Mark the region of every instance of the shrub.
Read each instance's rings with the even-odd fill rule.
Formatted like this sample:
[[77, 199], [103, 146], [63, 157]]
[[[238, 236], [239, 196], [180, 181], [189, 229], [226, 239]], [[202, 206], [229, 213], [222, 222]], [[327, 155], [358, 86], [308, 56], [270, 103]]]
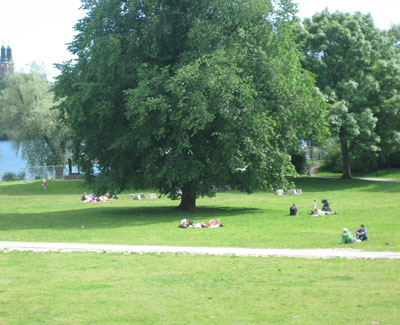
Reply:
[[17, 174], [15, 174], [11, 172], [5, 172], [2, 177], [2, 181], [6, 181], [21, 180], [25, 179], [26, 174], [25, 172], [21, 172]]
[[325, 170], [332, 172], [339, 173], [343, 171], [342, 156], [341, 151], [339, 146], [327, 146], [325, 149], [323, 156], [323, 165]]
[[291, 154], [291, 162], [294, 166], [298, 174], [303, 175], [301, 174], [305, 174], [307, 165], [306, 162], [306, 152], [302, 151], [304, 150], [299, 150], [294, 153]]
[[2, 181], [12, 181], [17, 179], [16, 175], [14, 173], [10, 172], [5, 172], [7, 173], [4, 173], [2, 177]]

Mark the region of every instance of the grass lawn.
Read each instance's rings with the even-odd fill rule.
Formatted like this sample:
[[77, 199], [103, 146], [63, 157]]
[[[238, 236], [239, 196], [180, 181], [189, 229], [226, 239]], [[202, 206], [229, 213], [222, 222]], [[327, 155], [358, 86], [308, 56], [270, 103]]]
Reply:
[[[301, 178], [296, 180], [297, 188], [303, 189], [303, 194], [298, 196], [278, 196], [268, 192], [261, 192], [250, 194], [235, 192], [218, 193], [216, 198], [206, 198], [197, 200], [199, 209], [196, 213], [182, 213], [172, 209], [179, 203], [165, 198], [149, 200], [129, 200], [129, 192], [119, 194], [119, 200], [102, 203], [82, 203], [79, 198], [84, 189], [82, 183], [77, 181], [64, 182], [56, 181], [48, 182], [48, 191], [42, 191], [40, 182], [7, 184], [3, 182], [0, 187], [0, 241], [76, 242], [116, 244], [247, 247], [260, 248], [331, 248], [344, 247], [341, 243], [341, 229], [345, 226], [354, 232], [361, 223], [365, 224], [371, 241], [354, 244], [350, 247], [366, 250], [399, 250], [400, 236], [400, 183], [391, 183], [369, 182], [358, 180], [324, 179]], [[214, 218], [220, 218], [225, 227], [213, 229], [181, 229], [177, 227], [183, 217], [197, 221], [204, 221]], [[310, 213], [314, 198], [319, 202], [323, 199], [328, 199], [332, 209], [338, 211], [338, 215], [311, 218]], [[295, 202], [299, 210], [299, 217], [288, 216], [289, 206]], [[384, 245], [388, 241], [393, 245]]]
[[0, 324], [256, 324], [344, 324], [348, 323], [369, 324], [397, 324], [400, 305], [399, 275], [400, 260], [356, 260], [334, 259], [324, 260], [284, 258], [224, 257], [196, 255], [146, 254], [47, 253], [14, 253], [0, 253]]
[[[378, 177], [379, 178], [400, 179], [400, 169], [385, 169], [383, 170], [379, 170], [377, 175], [377, 173], [376, 172], [362, 173], [352, 172], [353, 177], [361, 177], [374, 178]], [[343, 173], [336, 173], [325, 170], [322, 168], [316, 172], [315, 175], [318, 176], [330, 176], [341, 177]]]
[[[277, 324], [339, 324], [356, 322], [362, 324], [397, 324], [400, 304], [400, 260], [371, 260], [275, 258], [162, 254], [36, 253], [0, 253], [0, 324]], [[283, 248], [341, 248], [340, 240], [341, 228], [347, 227], [354, 231], [363, 222], [367, 228], [371, 241], [345, 246], [366, 250], [399, 250], [400, 184], [353, 180], [300, 178], [296, 180], [297, 188], [304, 190], [300, 196], [277, 196], [269, 192], [260, 192], [249, 195], [236, 192], [218, 193], [217, 198], [197, 200], [199, 209], [196, 213], [183, 213], [172, 210], [179, 203], [165, 199], [129, 201], [129, 193], [143, 192], [137, 190], [119, 194], [120, 200], [94, 204], [80, 202], [81, 193], [85, 190], [81, 182], [49, 182], [47, 192], [42, 191], [39, 181], [26, 184], [22, 182], [0, 183], [0, 241], [80, 242], [92, 243]], [[225, 227], [213, 229], [181, 229], [177, 227], [182, 218], [204, 221], [213, 218], [220, 218]], [[332, 209], [339, 211], [338, 215], [313, 218], [309, 214], [313, 200], [329, 199]], [[289, 206], [296, 202], [300, 213], [298, 217], [288, 216]]]

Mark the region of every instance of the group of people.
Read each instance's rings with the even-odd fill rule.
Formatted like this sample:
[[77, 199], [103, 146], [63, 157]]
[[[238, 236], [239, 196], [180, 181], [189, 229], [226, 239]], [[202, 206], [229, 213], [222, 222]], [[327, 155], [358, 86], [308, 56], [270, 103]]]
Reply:
[[313, 207], [313, 209], [311, 213], [312, 216], [323, 216], [328, 215], [337, 214], [337, 212], [331, 210], [329, 204], [327, 200], [322, 200], [321, 202], [323, 206], [322, 205], [322, 209], [318, 209], [317, 206], [317, 202], [318, 201], [314, 200], [312, 205]]
[[178, 227], [181, 228], [212, 228], [223, 227], [223, 225], [221, 224], [219, 219], [212, 219], [207, 222], [194, 223], [193, 221], [185, 219], [182, 219], [181, 222]]
[[81, 198], [81, 201], [84, 202], [96, 203], [101, 202], [106, 202], [110, 200], [118, 199], [119, 198], [114, 195], [109, 194], [111, 193], [107, 193], [99, 197], [96, 197], [93, 193], [88, 195], [86, 194], [88, 193], [84, 192]]
[[[323, 216], [328, 215], [337, 214], [337, 212], [330, 209], [329, 204], [327, 200], [322, 200], [321, 202], [323, 206], [322, 205], [322, 209], [318, 209], [317, 206], [317, 202], [318, 201], [314, 200], [312, 205], [313, 209], [311, 213], [312, 216]], [[298, 210], [295, 204], [293, 204], [290, 208], [289, 214], [297, 216], [298, 212]]]
[[362, 224], [361, 224], [359, 229], [355, 232], [356, 234], [356, 238], [354, 238], [352, 232], [347, 228], [343, 228], [342, 237], [342, 242], [346, 244], [348, 243], [359, 242], [368, 240], [367, 231], [365, 228], [366, 227]]
[[[355, 239], [352, 233], [348, 228], [343, 228], [342, 237], [342, 242], [346, 244], [348, 243], [359, 242], [368, 240], [367, 231], [362, 223], [359, 229], [355, 232], [356, 236]], [[313, 209], [311, 213], [312, 216], [322, 216], [334, 214], [337, 214], [337, 212], [330, 209], [329, 204], [327, 200], [322, 200], [322, 205], [323, 205], [321, 210], [317, 208], [317, 202], [318, 201], [314, 200], [312, 205]], [[290, 215], [297, 215], [298, 211], [296, 206], [294, 203], [290, 208]]]

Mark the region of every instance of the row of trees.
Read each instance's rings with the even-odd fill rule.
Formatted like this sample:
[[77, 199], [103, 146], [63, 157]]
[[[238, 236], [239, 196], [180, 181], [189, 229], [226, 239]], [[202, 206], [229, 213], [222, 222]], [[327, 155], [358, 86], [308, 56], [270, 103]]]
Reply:
[[303, 25], [299, 26], [297, 34], [299, 44], [304, 53], [303, 67], [316, 74], [316, 85], [322, 91], [329, 106], [328, 117], [331, 134], [338, 138], [341, 149], [343, 172], [343, 178], [351, 178], [350, 159], [354, 160], [372, 167], [379, 163], [383, 165], [399, 156], [400, 146], [400, 59], [398, 45], [398, 27], [394, 26], [389, 32], [381, 31], [374, 26], [371, 16], [358, 13], [353, 15], [338, 12], [330, 13], [326, 10], [315, 15], [310, 19], [305, 19]]
[[[83, 7], [88, 14], [76, 24], [77, 35], [68, 48], [78, 59], [58, 65], [61, 72], [53, 89], [56, 99], [49, 92], [49, 83], [43, 83], [44, 97], [33, 95], [40, 87], [28, 91], [33, 97], [28, 100], [20, 96], [22, 83], [28, 86], [30, 78], [39, 78], [40, 74], [10, 76], [0, 97], [2, 127], [12, 120], [8, 129], [14, 140], [28, 152], [33, 143], [42, 144], [47, 163], [54, 158], [65, 160], [66, 143], [70, 143], [75, 159], [96, 193], [113, 192], [117, 193], [132, 185], [157, 187], [162, 194], [176, 200], [178, 188], [183, 191], [180, 208], [194, 210], [197, 197], [215, 195], [215, 188], [229, 187], [249, 192], [257, 189], [289, 186], [286, 175], [295, 171], [289, 157], [297, 152], [301, 138], [319, 141], [328, 134], [341, 145], [344, 177], [351, 177], [350, 163], [354, 157], [373, 163], [387, 160], [400, 153], [399, 112], [399, 34], [394, 27], [389, 33], [376, 29], [370, 15], [321, 12], [301, 24], [296, 16], [296, 9], [290, 0], [271, 1], [249, 0], [226, 1], [222, 0], [144, 0], [83, 0]], [[40, 135], [28, 133], [32, 125], [42, 125]], [[11, 129], [22, 130], [12, 134]], [[25, 124], [19, 128], [12, 126]]]

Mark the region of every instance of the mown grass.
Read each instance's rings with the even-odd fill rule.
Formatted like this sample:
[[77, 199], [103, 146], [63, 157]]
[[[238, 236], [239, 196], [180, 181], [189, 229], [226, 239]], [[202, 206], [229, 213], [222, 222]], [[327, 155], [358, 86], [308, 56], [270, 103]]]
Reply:
[[0, 324], [256, 324], [344, 324], [348, 323], [369, 324], [397, 324], [400, 305], [399, 270], [399, 260], [349, 260], [341, 259], [313, 260], [289, 258], [226, 257], [161, 254], [143, 254], [49, 253], [14, 253], [0, 253]]
[[[339, 324], [356, 322], [363, 324], [397, 324], [400, 301], [399, 281], [399, 260], [372, 260], [269, 258], [172, 254], [24, 253], [0, 253], [0, 324]], [[165, 199], [133, 201], [128, 198], [130, 192], [137, 193], [143, 191], [135, 190], [122, 193], [119, 200], [96, 204], [81, 203], [80, 196], [85, 189], [82, 182], [49, 182], [47, 192], [43, 191], [39, 182], [0, 183], [0, 240], [16, 241], [69, 242], [160, 245], [312, 248], [344, 247], [340, 242], [341, 229], [345, 226], [355, 230], [361, 222], [367, 226], [371, 240], [346, 247], [370, 250], [399, 250], [399, 196], [400, 184], [371, 182], [353, 180], [300, 178], [296, 180], [297, 188], [304, 190], [301, 196], [277, 196], [269, 192], [260, 192], [249, 195], [236, 192], [218, 193], [216, 198], [198, 200], [199, 211], [192, 213], [178, 213], [172, 209], [179, 203]], [[213, 229], [181, 229], [177, 227], [181, 218], [189, 218], [198, 221], [219, 217], [225, 227]], [[313, 199], [328, 199], [339, 215], [313, 218], [309, 213]], [[289, 206], [294, 202], [299, 207], [300, 217], [288, 216]], [[384, 245], [389, 240], [393, 245]]]
[[[216, 198], [198, 199], [198, 211], [194, 213], [177, 212], [173, 208], [179, 203], [165, 198], [150, 200], [129, 201], [129, 192], [122, 193], [117, 200], [104, 203], [80, 203], [81, 193], [85, 190], [82, 182], [49, 182], [47, 192], [43, 191], [39, 182], [13, 184], [9, 185], [2, 183], [0, 187], [0, 241], [77, 242], [117, 244], [203, 246], [251, 247], [266, 248], [331, 248], [344, 247], [341, 243], [341, 228], [346, 227], [354, 231], [363, 223], [368, 230], [370, 241], [351, 245], [351, 247], [366, 250], [399, 250], [400, 234], [399, 218], [400, 204], [399, 197], [400, 183], [385, 183], [354, 180], [301, 178], [295, 180], [297, 187], [303, 189], [303, 194], [298, 196], [277, 196], [270, 192], [258, 192], [250, 195], [237, 192], [228, 192], [218, 193]], [[177, 226], [183, 217], [197, 221], [205, 221], [212, 218], [220, 218], [224, 228], [208, 229], [181, 229]], [[315, 198], [319, 202], [323, 199], [328, 199], [332, 209], [338, 211], [338, 215], [319, 217], [311, 217], [312, 202]], [[295, 202], [299, 210], [299, 217], [288, 216], [289, 206]]]
[[[351, 174], [355, 177], [379, 178], [400, 179], [400, 169], [384, 169], [382, 170], [374, 171], [366, 173], [354, 172]], [[329, 176], [340, 177], [343, 175], [340, 173], [330, 172], [330, 171], [323, 169], [325, 168], [321, 168], [314, 174], [317, 176]]]

